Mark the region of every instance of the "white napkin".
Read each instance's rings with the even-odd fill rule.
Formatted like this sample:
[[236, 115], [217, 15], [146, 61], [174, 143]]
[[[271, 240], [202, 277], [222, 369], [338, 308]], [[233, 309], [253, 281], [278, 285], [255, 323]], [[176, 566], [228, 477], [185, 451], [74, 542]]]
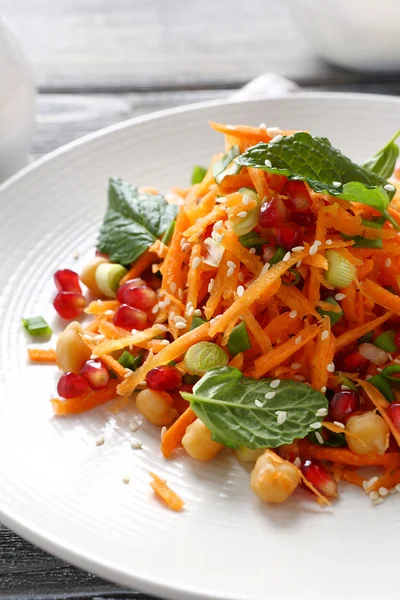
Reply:
[[299, 90], [299, 86], [291, 81], [274, 73], [266, 73], [252, 80], [239, 90], [230, 95], [229, 100], [236, 101], [254, 99], [275, 98], [289, 95]]

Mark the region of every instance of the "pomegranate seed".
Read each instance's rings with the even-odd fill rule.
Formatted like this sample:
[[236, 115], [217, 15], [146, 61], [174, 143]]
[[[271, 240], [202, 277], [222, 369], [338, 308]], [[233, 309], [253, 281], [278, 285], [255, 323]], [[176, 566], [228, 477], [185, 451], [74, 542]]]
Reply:
[[60, 396], [64, 398], [72, 398], [80, 395], [89, 391], [90, 391], [89, 385], [85, 378], [78, 374], [71, 372], [67, 372], [62, 375], [59, 380], [57, 387], [57, 391]]
[[102, 257], [108, 259], [109, 257], [110, 256], [105, 253], [99, 252], [101, 251], [96, 250], [95, 255], [97, 257]]
[[308, 459], [304, 461], [301, 469], [307, 480], [322, 494], [328, 498], [333, 498], [337, 496], [338, 492], [338, 488], [337, 483], [333, 477], [322, 464], [318, 460], [314, 459], [312, 460]]
[[396, 334], [394, 338], [394, 342], [399, 349], [400, 349], [400, 329]]
[[277, 230], [277, 243], [287, 250], [291, 250], [293, 247], [301, 245], [303, 241], [303, 234], [299, 226], [295, 223], [289, 223], [284, 225]]
[[142, 282], [145, 284], [150, 288], [155, 291], [159, 290], [161, 286], [161, 280], [158, 276], [154, 274], [149, 274], [151, 275], [146, 276], [145, 282]]
[[355, 351], [341, 357], [340, 356], [339, 362], [335, 361], [336, 366], [340, 371], [351, 372], [360, 372], [368, 366], [369, 362], [366, 358], [361, 355], [358, 351]]
[[86, 305], [86, 301], [82, 294], [73, 292], [59, 292], [56, 296], [53, 302], [53, 305], [59, 316], [65, 319], [71, 319], [75, 318], [80, 315], [83, 311]]
[[265, 263], [269, 262], [270, 260], [274, 255], [276, 251], [276, 247], [264, 244], [263, 246], [262, 244], [262, 258]]
[[387, 409], [386, 413], [397, 429], [400, 431], [400, 404], [398, 403], [392, 403]]
[[284, 222], [287, 214], [287, 210], [282, 198], [276, 197], [263, 203], [261, 206], [259, 218], [259, 223], [260, 227], [265, 228], [269, 228], [278, 226]]
[[146, 376], [146, 380], [147, 386], [151, 389], [162, 391], [170, 390], [176, 388], [180, 386], [182, 382], [182, 375], [180, 371], [176, 368], [172, 366], [162, 366], [152, 369]]
[[294, 213], [292, 216], [293, 220], [297, 225], [302, 226], [306, 228], [311, 228], [315, 226], [316, 221], [316, 217], [313, 213], [309, 212], [303, 212], [305, 213], [297, 212], [299, 213]]
[[71, 292], [75, 292], [80, 294], [82, 291], [79, 282], [79, 277], [77, 273], [71, 270], [67, 269], [59, 270], [54, 274], [54, 279], [56, 287], [58, 291]]
[[147, 321], [147, 317], [146, 313], [142, 311], [127, 305], [128, 304], [122, 304], [116, 311], [113, 318], [113, 324], [124, 329], [129, 330], [133, 329], [142, 330], [146, 328]]
[[344, 422], [352, 413], [356, 412], [359, 408], [359, 396], [357, 392], [350, 390], [345, 391], [337, 392], [333, 397], [330, 403], [329, 414], [332, 421]]
[[294, 181], [288, 181], [283, 188], [282, 193], [283, 195], [287, 195], [289, 197], [288, 206], [293, 210], [297, 212], [305, 212], [309, 210], [311, 204], [309, 195], [306, 187], [304, 183], [300, 181], [292, 180]]
[[80, 373], [85, 379], [89, 384], [91, 388], [96, 390], [101, 389], [107, 386], [110, 377], [107, 369], [100, 360], [87, 360], [84, 364], [80, 371]]
[[128, 282], [119, 287], [117, 293], [117, 298], [121, 304], [126, 304], [131, 307], [136, 308], [145, 312], [153, 308], [157, 301], [157, 296], [155, 292], [145, 285], [138, 286], [133, 280], [132, 282]]

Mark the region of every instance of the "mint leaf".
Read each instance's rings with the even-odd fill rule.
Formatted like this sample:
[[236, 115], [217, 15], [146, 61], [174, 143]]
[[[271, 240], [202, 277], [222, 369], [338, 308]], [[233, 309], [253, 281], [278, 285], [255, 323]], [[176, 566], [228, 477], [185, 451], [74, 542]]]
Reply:
[[389, 141], [386, 145], [363, 164], [363, 167], [384, 178], [390, 177], [393, 173], [399, 153], [399, 147], [395, 142], [400, 134], [400, 129]]
[[233, 145], [230, 149], [222, 158], [213, 165], [213, 172], [216, 183], [220, 184], [224, 178], [228, 175], [234, 175], [239, 173], [242, 167], [236, 162], [231, 162], [240, 155], [240, 150], [238, 145]]
[[284, 175], [291, 179], [306, 181], [313, 190], [329, 194], [351, 202], [358, 202], [375, 208], [397, 227], [397, 225], [387, 212], [388, 205], [395, 192], [394, 188], [387, 191], [383, 187], [389, 183], [381, 176], [353, 162], [332, 146], [328, 139], [316, 137], [304, 132], [298, 132], [290, 136], [283, 137], [281, 141], [274, 143], [260, 143], [249, 149], [236, 159], [237, 163], [243, 166], [258, 168], [275, 174]]
[[99, 251], [108, 254], [111, 261], [126, 265], [135, 261], [165, 232], [177, 215], [178, 206], [168, 204], [163, 196], [143, 193], [139, 193], [137, 188], [117, 178], [111, 178], [109, 182], [108, 207], [100, 233], [97, 247]]
[[[191, 403], [191, 407], [201, 421], [211, 430], [213, 439], [233, 449], [243, 445], [252, 449], [268, 447], [273, 448], [291, 442], [295, 439], [303, 438], [312, 430], [311, 424], [323, 420], [315, 415], [319, 409], [328, 407], [328, 401], [324, 395], [305, 384], [289, 380], [282, 380], [277, 388], [272, 388], [270, 379], [257, 380], [244, 377], [238, 369], [230, 367], [225, 367], [208, 371], [193, 388], [193, 394], [181, 392], [182, 397]], [[285, 422], [278, 426], [276, 411], [284, 411], [288, 414]], [[267, 400], [264, 394], [274, 392], [273, 398]]]

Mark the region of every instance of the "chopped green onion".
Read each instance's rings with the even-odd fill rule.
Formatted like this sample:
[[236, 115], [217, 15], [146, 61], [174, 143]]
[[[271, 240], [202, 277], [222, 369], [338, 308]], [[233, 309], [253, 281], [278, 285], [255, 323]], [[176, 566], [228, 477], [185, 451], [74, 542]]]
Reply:
[[350, 379], [339, 372], [335, 372], [334, 375], [336, 375], [340, 381], [340, 384], [349, 388], [349, 389], [356, 390], [357, 388], [356, 384]]
[[385, 367], [382, 372], [381, 375], [384, 379], [390, 382], [394, 385], [400, 386], [400, 377], [395, 377], [394, 374], [399, 374], [400, 376], [400, 365], [392, 365]]
[[385, 219], [382, 224], [382, 222], [378, 221], [362, 220], [361, 222], [363, 226], [371, 227], [379, 229], [382, 229]]
[[226, 172], [229, 166], [236, 157], [240, 155], [240, 149], [238, 145], [233, 145], [230, 149], [222, 158], [213, 165], [213, 172], [216, 183], [220, 184], [226, 175], [233, 174], [237, 174], [241, 170], [241, 166], [234, 163], [235, 167], [235, 172]]
[[275, 253], [271, 259], [269, 260], [269, 264], [272, 265], [273, 265], [281, 261], [285, 255], [286, 254], [286, 250], [282, 247], [277, 245]]
[[190, 331], [191, 331], [204, 324], [207, 321], [197, 316], [194, 316], [191, 324]]
[[132, 355], [129, 351], [124, 351], [119, 358], [118, 361], [123, 367], [134, 371], [141, 365], [143, 361], [143, 357], [144, 353], [141, 353], [136, 356]]
[[233, 329], [229, 337], [227, 347], [231, 355], [234, 356], [251, 348], [251, 345], [246, 326], [243, 321], [236, 325]]
[[120, 281], [127, 271], [122, 265], [113, 263], [102, 263], [96, 268], [95, 277], [96, 283], [100, 291], [107, 297], [115, 297]]
[[254, 231], [251, 231], [246, 234], [239, 237], [239, 240], [242, 246], [248, 248], [260, 246], [268, 243], [268, 240], [262, 237]]
[[193, 345], [186, 353], [184, 359], [184, 365], [190, 375], [196, 375], [201, 376], [211, 369], [223, 367], [227, 365], [229, 360], [227, 353], [219, 346], [212, 342], [200, 342]]
[[286, 280], [282, 279], [282, 284], [286, 285], [287, 286], [296, 286], [301, 282], [302, 278], [300, 274], [297, 270], [290, 268], [289, 267], [288, 272], [295, 278], [292, 280]]
[[164, 233], [161, 239], [161, 242], [166, 245], [168, 245], [171, 239], [175, 229], [176, 223], [175, 219], [171, 221], [168, 227]]
[[368, 382], [376, 387], [389, 402], [393, 402], [395, 400], [395, 396], [392, 390], [385, 378], [380, 375], [382, 374], [377, 374], [368, 380]]
[[325, 279], [336, 288], [347, 288], [353, 280], [356, 274], [356, 267], [336, 251], [334, 250], [327, 250], [325, 253], [325, 257], [328, 262], [328, 269], [325, 274]]
[[358, 340], [358, 344], [366, 343], [370, 343], [372, 339], [373, 335], [373, 332], [371, 331], [361, 336]]
[[199, 380], [199, 376], [195, 375], [184, 374], [183, 380], [184, 384], [188, 385], [192, 385], [196, 384]]
[[395, 330], [388, 330], [379, 335], [373, 342], [374, 345], [382, 349], [387, 352], [394, 352], [399, 350], [398, 346], [396, 345], [394, 341], [396, 334]]
[[197, 165], [196, 164], [193, 168], [191, 180], [191, 184], [194, 185], [202, 182], [207, 172], [207, 168]]
[[368, 239], [362, 236], [349, 236], [341, 233], [341, 237], [345, 240], [353, 240], [354, 242], [352, 248], [370, 248], [383, 249], [383, 243], [381, 238], [375, 239]]
[[326, 298], [325, 302], [329, 303], [340, 308], [340, 312], [333, 312], [323, 310], [319, 308], [317, 308], [317, 312], [322, 316], [328, 316], [330, 320], [331, 326], [332, 326], [339, 322], [343, 316], [344, 315], [343, 311], [338, 303], [335, 299], [334, 297], [330, 296]]
[[243, 198], [247, 197], [251, 198], [257, 202], [256, 206], [252, 209], [248, 211], [243, 212], [247, 212], [247, 216], [243, 218], [236, 217], [235, 221], [233, 224], [233, 229], [237, 236], [245, 235], [251, 232], [257, 224], [258, 222], [259, 215], [261, 203], [259, 198], [257, 194], [249, 188], [241, 188], [238, 192], [242, 194]]
[[33, 317], [25, 318], [22, 319], [22, 323], [27, 332], [32, 336], [50, 336], [52, 333], [52, 329], [41, 315]]

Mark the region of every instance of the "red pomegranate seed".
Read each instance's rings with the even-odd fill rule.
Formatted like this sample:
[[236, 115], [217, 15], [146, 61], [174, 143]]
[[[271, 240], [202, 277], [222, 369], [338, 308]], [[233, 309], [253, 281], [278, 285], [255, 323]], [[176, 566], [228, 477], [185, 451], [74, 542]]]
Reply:
[[259, 223], [260, 227], [265, 228], [277, 227], [282, 224], [285, 220], [287, 214], [287, 210], [282, 198], [276, 197], [263, 203], [261, 206], [259, 217]]
[[397, 429], [400, 431], [400, 404], [398, 403], [392, 403], [387, 409], [386, 413]]
[[142, 282], [145, 284], [150, 288], [155, 291], [159, 290], [161, 286], [161, 280], [158, 276], [154, 274], [149, 274], [151, 275], [146, 275], [145, 282]]
[[288, 181], [283, 188], [282, 193], [283, 195], [287, 195], [289, 197], [288, 206], [293, 210], [297, 212], [305, 212], [309, 210], [311, 202], [310, 201], [310, 197], [308, 193], [305, 185], [303, 182], [294, 180], [295, 181]]
[[287, 250], [290, 250], [294, 247], [301, 245], [303, 241], [303, 234], [299, 226], [295, 223], [289, 223], [282, 226], [277, 229], [277, 243]]
[[180, 371], [176, 368], [172, 366], [162, 366], [152, 369], [146, 376], [146, 380], [147, 386], [151, 389], [162, 391], [170, 390], [176, 388], [180, 386], [182, 382], [182, 375]]
[[97, 257], [102, 257], [108, 259], [109, 257], [110, 256], [105, 253], [99, 252], [101, 251], [96, 250], [95, 255]]
[[127, 305], [128, 304], [122, 304], [116, 311], [113, 318], [113, 323], [118, 327], [128, 330], [136, 329], [137, 330], [145, 330], [147, 323], [147, 317], [146, 313], [142, 311]]
[[131, 307], [136, 308], [145, 312], [153, 308], [157, 301], [157, 295], [153, 290], [145, 285], [138, 286], [133, 280], [132, 282], [128, 282], [119, 287], [117, 293], [117, 298], [121, 304], [126, 304]]
[[86, 305], [86, 301], [82, 294], [73, 292], [59, 292], [56, 296], [53, 302], [53, 305], [58, 314], [64, 319], [72, 319], [78, 317], [83, 311]]
[[93, 390], [101, 389], [107, 386], [110, 377], [107, 369], [100, 360], [87, 360], [84, 364], [80, 371], [80, 375], [82, 375], [88, 383]]
[[394, 338], [394, 342], [399, 349], [400, 349], [400, 329], [396, 334]]
[[71, 372], [67, 372], [62, 375], [59, 380], [57, 387], [57, 391], [60, 396], [64, 398], [72, 398], [80, 395], [90, 391], [89, 385], [85, 378], [78, 374]]
[[314, 227], [316, 222], [316, 217], [313, 213], [309, 212], [300, 212], [292, 214], [292, 218], [295, 223], [300, 226], [302, 226], [308, 229]]
[[361, 355], [358, 351], [354, 351], [342, 357], [339, 363], [335, 363], [337, 368], [342, 371], [349, 372], [360, 372], [368, 366], [369, 362], [366, 358]]
[[337, 392], [333, 397], [330, 403], [329, 412], [330, 420], [335, 421], [344, 422], [350, 415], [358, 410], [360, 405], [358, 392], [351, 390], [344, 390], [346, 391]]
[[338, 488], [337, 483], [333, 477], [321, 463], [315, 459], [306, 459], [301, 468], [302, 471], [307, 480], [322, 494], [328, 498], [335, 498], [338, 493]]
[[265, 263], [269, 262], [276, 252], [276, 247], [269, 245], [264, 244], [263, 246], [262, 244], [262, 258]]
[[58, 291], [71, 292], [81, 293], [82, 291], [79, 282], [79, 277], [77, 273], [71, 270], [67, 269], [59, 270], [54, 274], [54, 279], [56, 287]]

